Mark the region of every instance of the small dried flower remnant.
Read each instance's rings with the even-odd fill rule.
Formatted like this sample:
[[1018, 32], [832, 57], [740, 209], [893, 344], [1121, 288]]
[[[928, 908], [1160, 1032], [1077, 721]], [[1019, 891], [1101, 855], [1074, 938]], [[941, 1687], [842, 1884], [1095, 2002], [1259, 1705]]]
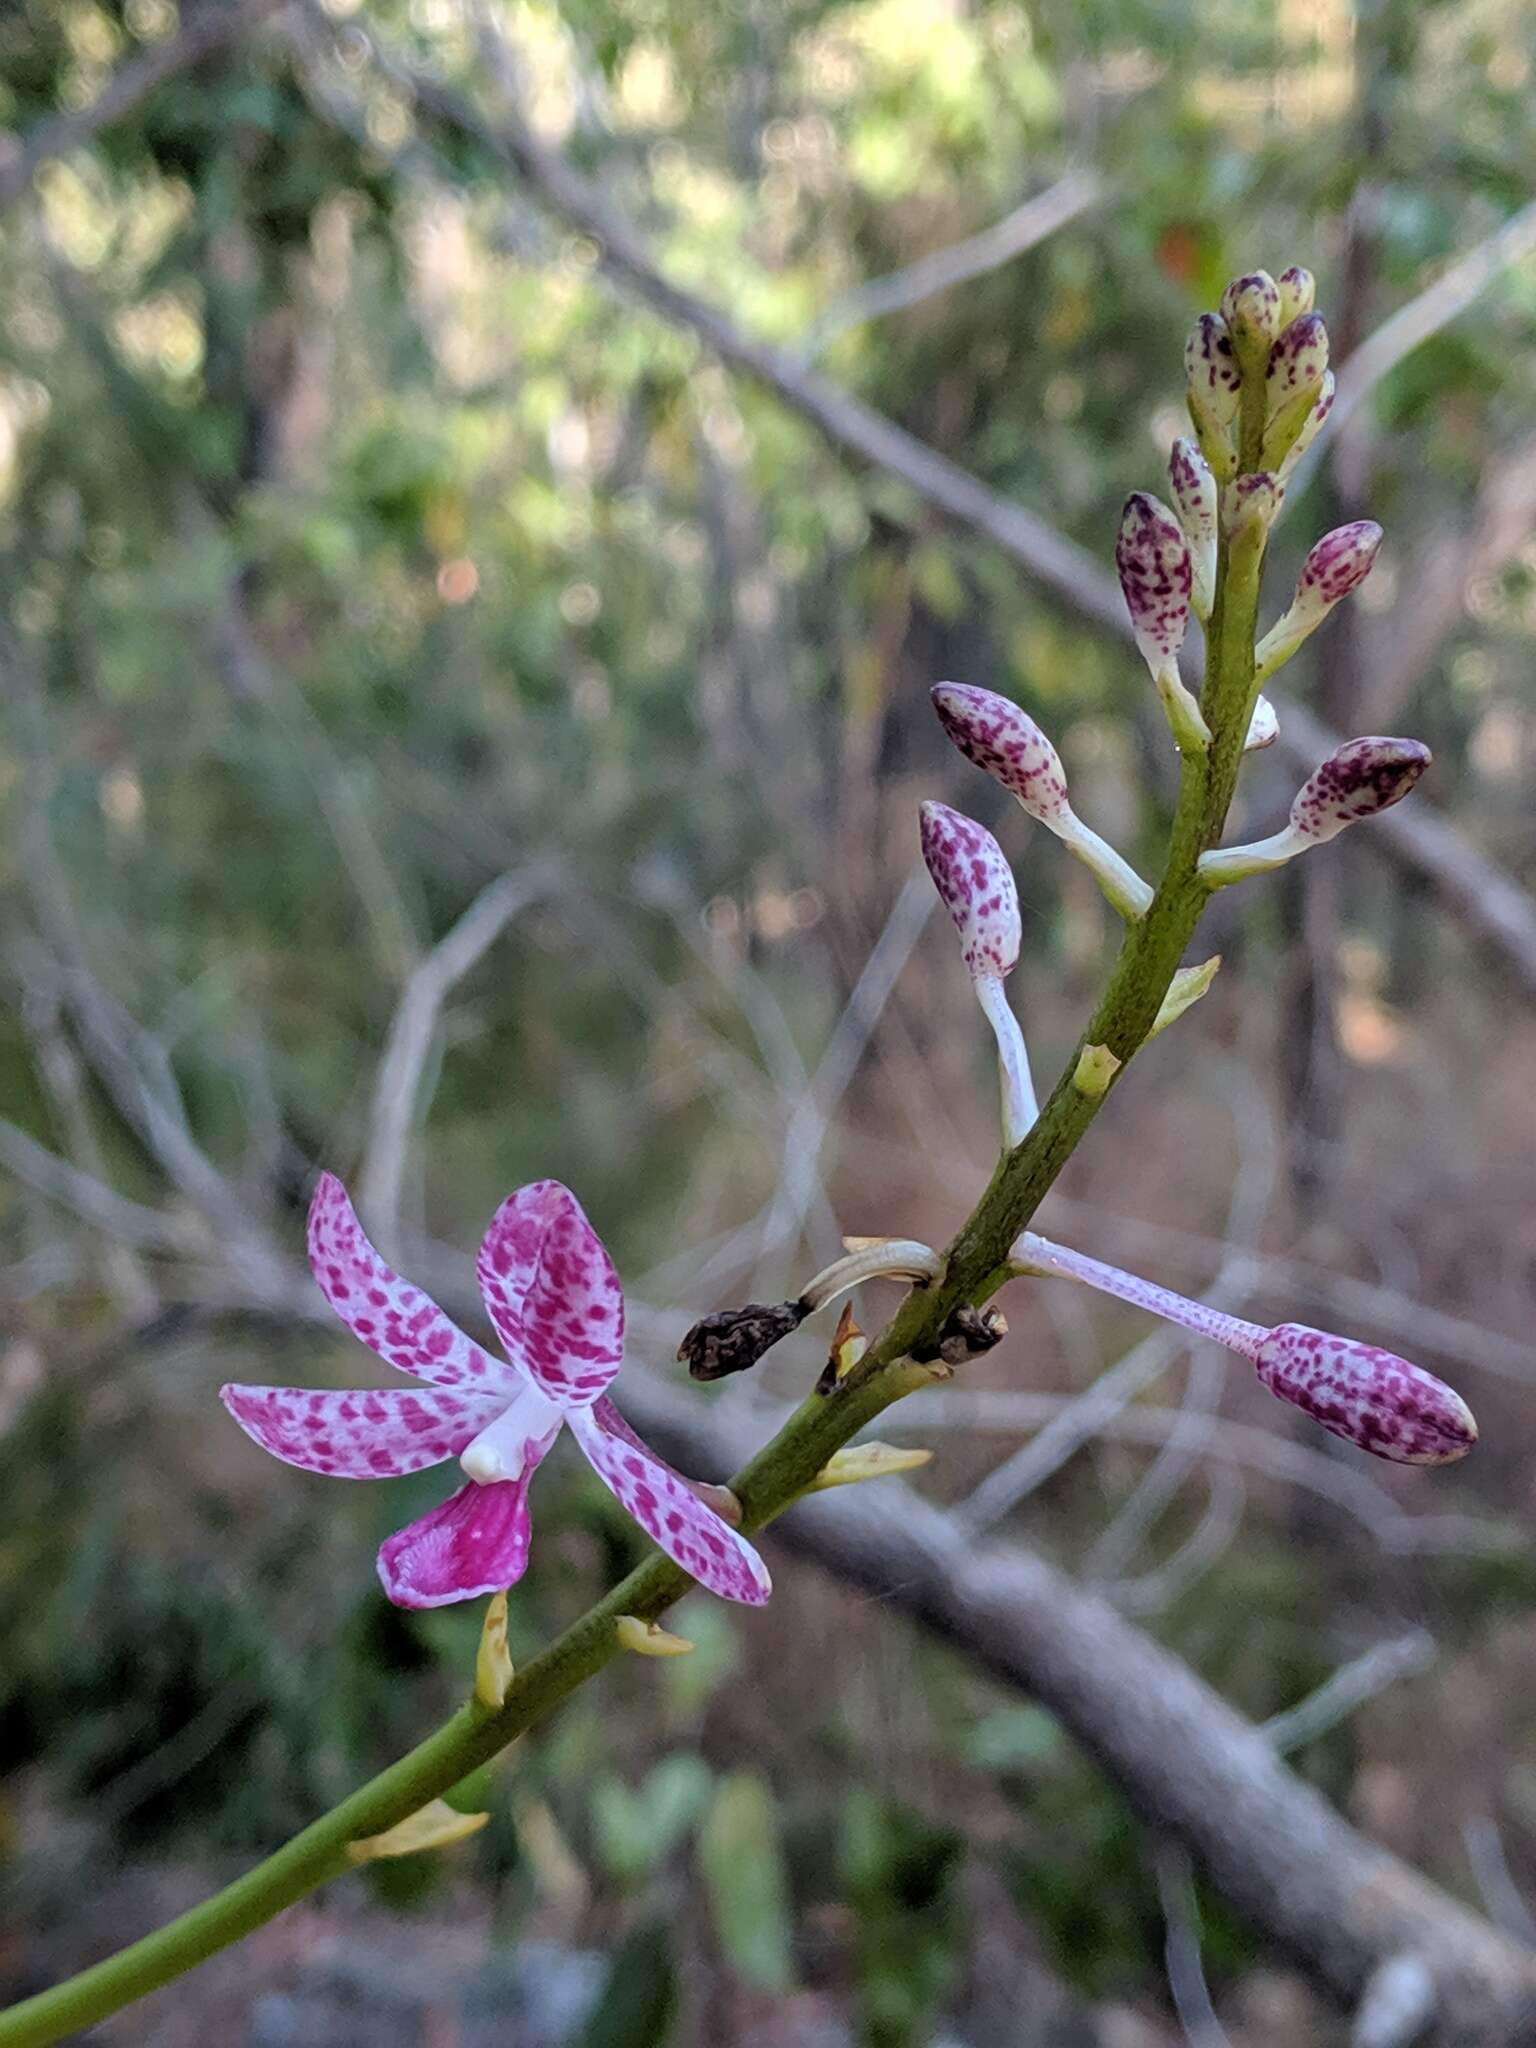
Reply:
[[388, 1364], [432, 1383], [429, 1389], [332, 1391], [228, 1385], [220, 1395], [235, 1420], [264, 1450], [303, 1469], [344, 1478], [398, 1477], [457, 1457], [469, 1480], [456, 1494], [384, 1542], [377, 1561], [385, 1592], [400, 1607], [427, 1608], [503, 1590], [523, 1575], [532, 1538], [527, 1498], [533, 1472], [567, 1426], [599, 1477], [665, 1553], [702, 1584], [726, 1599], [761, 1605], [771, 1584], [757, 1553], [641, 1442], [607, 1396], [623, 1355], [623, 1297], [612, 1263], [573, 1195], [556, 1181], [534, 1182], [511, 1196], [496, 1213], [480, 1250], [479, 1272], [486, 1308], [507, 1355], [498, 1360], [458, 1329], [435, 1303], [388, 1268], [364, 1235], [341, 1183], [327, 1173], [318, 1185], [310, 1210], [309, 1261], [324, 1295], [350, 1329]]

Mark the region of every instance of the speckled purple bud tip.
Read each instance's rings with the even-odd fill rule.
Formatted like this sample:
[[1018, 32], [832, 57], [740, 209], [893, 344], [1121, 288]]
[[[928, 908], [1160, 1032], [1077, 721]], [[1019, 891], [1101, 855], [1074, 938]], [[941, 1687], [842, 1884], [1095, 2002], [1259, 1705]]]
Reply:
[[972, 977], [1004, 978], [1017, 963], [1021, 942], [1021, 918], [1014, 877], [996, 840], [983, 826], [939, 802], [925, 801], [920, 807], [922, 853], [936, 888], [951, 915], [961, 939], [963, 956]]
[[1310, 840], [1324, 843], [1355, 822], [1391, 807], [1409, 794], [1433, 761], [1429, 748], [1415, 740], [1397, 737], [1364, 736], [1345, 743], [1314, 771], [1293, 802], [1290, 815], [1293, 828]]
[[1200, 316], [1187, 340], [1185, 354], [1186, 379], [1189, 390], [1218, 420], [1227, 421], [1235, 415], [1239, 401], [1241, 380], [1226, 323], [1219, 315], [1207, 313]]
[[1297, 1324], [1285, 1324], [1270, 1331], [1255, 1360], [1258, 1377], [1276, 1395], [1307, 1413], [1326, 1429], [1377, 1456], [1405, 1464], [1438, 1465], [1463, 1457], [1477, 1442], [1477, 1425], [1464, 1400], [1452, 1389], [1422, 1369], [1385, 1350]]
[[1070, 817], [1067, 783], [1061, 760], [1053, 744], [1031, 718], [1014, 701], [976, 686], [945, 682], [932, 688], [931, 699], [948, 738], [972, 763], [997, 780], [1016, 797], [1031, 816], [1044, 823], [1061, 823]]
[[1267, 373], [1268, 407], [1272, 413], [1303, 392], [1320, 384], [1329, 366], [1329, 345], [1325, 322], [1315, 312], [1294, 319], [1282, 332], [1271, 348]]
[[1189, 547], [1178, 521], [1170, 510], [1150, 494], [1137, 492], [1127, 500], [1116, 545], [1116, 564], [1138, 647], [1154, 673], [1175, 662], [1187, 630], [1192, 590], [1192, 565]]
[[1313, 274], [1302, 266], [1292, 266], [1283, 271], [1277, 281], [1280, 298], [1280, 318], [1282, 330], [1298, 317], [1311, 312], [1315, 304], [1316, 289]]
[[1179, 517], [1187, 537], [1193, 545], [1215, 540], [1218, 492], [1212, 472], [1196, 443], [1181, 436], [1172, 443], [1169, 455], [1170, 485]]
[[1220, 312], [1234, 338], [1260, 338], [1272, 342], [1280, 330], [1280, 291], [1274, 279], [1267, 272], [1259, 271], [1232, 280], [1225, 289], [1220, 304]]
[[1305, 561], [1296, 589], [1296, 602], [1330, 608], [1362, 584], [1375, 562], [1383, 537], [1382, 528], [1374, 521], [1355, 521], [1328, 532], [1313, 546]]

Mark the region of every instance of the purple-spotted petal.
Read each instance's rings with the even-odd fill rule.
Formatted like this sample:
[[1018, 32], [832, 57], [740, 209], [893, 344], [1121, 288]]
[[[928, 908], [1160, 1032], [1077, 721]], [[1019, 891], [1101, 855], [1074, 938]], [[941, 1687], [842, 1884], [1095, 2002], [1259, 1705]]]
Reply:
[[394, 1605], [424, 1610], [504, 1590], [520, 1579], [526, 1567], [532, 1532], [527, 1500], [530, 1473], [517, 1480], [482, 1486], [472, 1481], [420, 1518], [386, 1539], [378, 1553], [378, 1572], [387, 1596]]
[[1021, 941], [1020, 909], [1014, 877], [996, 840], [983, 826], [942, 804], [928, 800], [920, 806], [921, 844], [925, 862], [960, 936], [964, 961], [973, 977], [1005, 978], [1017, 962]]
[[444, 1386], [465, 1385], [487, 1390], [508, 1386], [513, 1378], [505, 1364], [474, 1343], [425, 1294], [402, 1279], [383, 1260], [365, 1236], [341, 1181], [329, 1173], [321, 1175], [309, 1211], [308, 1245], [311, 1268], [323, 1294], [347, 1327], [385, 1362], [401, 1370]]
[[230, 1384], [220, 1389], [220, 1398], [240, 1427], [262, 1448], [283, 1461], [309, 1471], [352, 1479], [385, 1478], [412, 1473], [456, 1456], [505, 1406], [504, 1397], [476, 1391], [395, 1389], [328, 1391]]
[[618, 1371], [623, 1352], [624, 1310], [621, 1286], [609, 1256], [573, 1194], [557, 1181], [540, 1181], [516, 1191], [496, 1212], [480, 1249], [477, 1270], [486, 1309], [512, 1362], [529, 1374], [545, 1397], [567, 1412], [587, 1407], [603, 1393]]
[[617, 1431], [590, 1409], [571, 1413], [569, 1423], [589, 1462], [623, 1507], [669, 1557], [700, 1584], [724, 1599], [760, 1606], [768, 1600], [772, 1585], [765, 1565], [751, 1545], [702, 1502], [684, 1481], [654, 1456], [625, 1424]]
[[1300, 1325], [1287, 1323], [1270, 1331], [1255, 1361], [1260, 1379], [1273, 1393], [1303, 1410], [1329, 1431], [1380, 1457], [1408, 1464], [1442, 1464], [1464, 1456], [1478, 1440], [1475, 1420], [1459, 1394], [1430, 1374], [1389, 1351]]

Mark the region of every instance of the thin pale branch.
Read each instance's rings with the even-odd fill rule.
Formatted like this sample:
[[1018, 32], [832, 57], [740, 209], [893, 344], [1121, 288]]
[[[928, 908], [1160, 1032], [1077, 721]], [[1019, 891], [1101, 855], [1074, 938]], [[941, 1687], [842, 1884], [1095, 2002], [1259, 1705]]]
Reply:
[[512, 922], [547, 885], [548, 876], [530, 867], [508, 871], [484, 888], [447, 933], [411, 971], [392, 1019], [375, 1082], [367, 1145], [359, 1183], [360, 1202], [388, 1255], [392, 1255], [399, 1235], [400, 1204], [409, 1143], [420, 1109], [422, 1083], [444, 1002]]
[[87, 106], [50, 117], [22, 137], [0, 136], [0, 211], [15, 203], [28, 188], [35, 173], [45, 163], [85, 146], [101, 131], [121, 119], [167, 81], [228, 48], [284, 4], [286, 0], [207, 0], [173, 35], [113, 72], [98, 97]]
[[1033, 248], [1106, 198], [1106, 185], [1092, 169], [1073, 169], [984, 230], [934, 251], [896, 271], [853, 288], [824, 311], [809, 328], [804, 351], [808, 360], [821, 353], [836, 336], [855, 326], [914, 305], [961, 284], [997, 270]]

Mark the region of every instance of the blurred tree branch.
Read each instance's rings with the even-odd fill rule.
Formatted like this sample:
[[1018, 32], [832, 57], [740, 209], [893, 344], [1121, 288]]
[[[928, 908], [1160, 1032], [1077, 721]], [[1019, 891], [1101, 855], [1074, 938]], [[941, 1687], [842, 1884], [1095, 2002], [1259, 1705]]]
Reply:
[[207, 0], [189, 15], [176, 33], [113, 72], [99, 96], [87, 106], [65, 112], [39, 124], [23, 137], [0, 136], [0, 212], [22, 198], [40, 166], [85, 145], [100, 132], [125, 116], [168, 80], [222, 51], [284, 5], [288, 0]]
[[810, 327], [803, 350], [808, 361], [824, 351], [833, 339], [849, 328], [917, 304], [959, 284], [994, 271], [1034, 247], [1107, 197], [1106, 185], [1095, 171], [1073, 168], [1046, 189], [1030, 197], [990, 227], [922, 257], [902, 269], [853, 288], [819, 315]]

